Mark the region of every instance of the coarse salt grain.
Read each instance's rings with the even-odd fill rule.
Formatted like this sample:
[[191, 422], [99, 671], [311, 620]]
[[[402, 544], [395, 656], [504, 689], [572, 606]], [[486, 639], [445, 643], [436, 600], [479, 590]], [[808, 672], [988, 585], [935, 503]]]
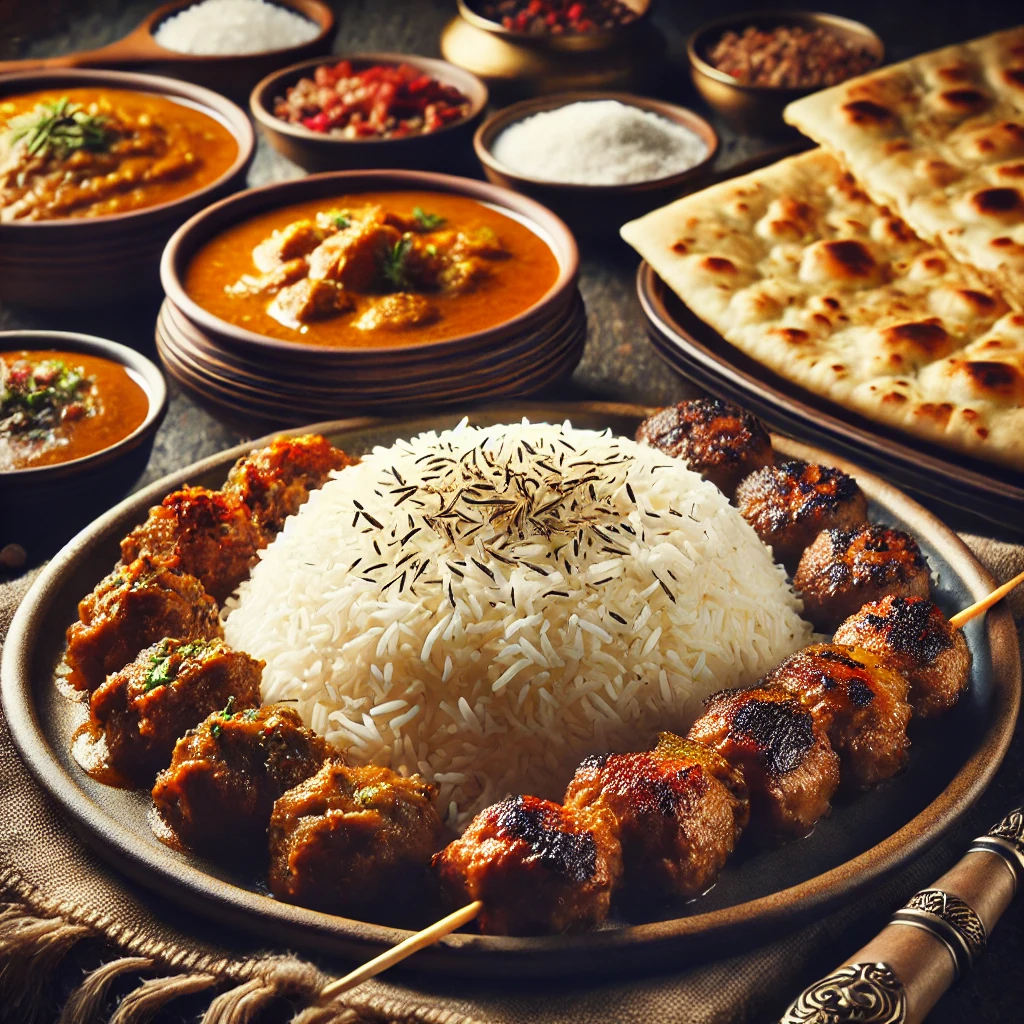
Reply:
[[153, 37], [160, 46], [179, 52], [200, 55], [238, 55], [278, 50], [298, 46], [311, 41], [319, 34], [319, 27], [311, 20], [291, 10], [265, 0], [202, 0], [159, 24]]
[[554, 110], [537, 113], [506, 128], [495, 141], [492, 152], [496, 159], [514, 171], [545, 180], [584, 185], [616, 185], [654, 180], [683, 172], [699, 163], [707, 154], [707, 145], [696, 133], [661, 116], [615, 100], [578, 101]]

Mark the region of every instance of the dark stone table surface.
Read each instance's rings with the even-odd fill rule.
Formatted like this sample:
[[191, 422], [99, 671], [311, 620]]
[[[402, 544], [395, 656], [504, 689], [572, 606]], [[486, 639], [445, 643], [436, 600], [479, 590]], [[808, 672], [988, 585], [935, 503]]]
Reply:
[[[583, 247], [580, 285], [588, 313], [588, 339], [584, 358], [560, 398], [591, 398], [661, 404], [693, 394], [693, 387], [664, 367], [647, 340], [633, 282], [638, 257], [621, 242], [610, 240]], [[127, 33], [158, 4], [145, 0], [0, 0], [0, 59], [45, 56], [103, 45]], [[977, 36], [1024, 20], [1024, 4], [983, 0], [857, 0], [831, 1], [827, 10], [867, 22], [882, 36], [891, 59], [898, 60], [928, 49]], [[993, 937], [989, 953], [977, 970], [944, 998], [929, 1018], [933, 1024], [1008, 1022], [1024, 1019], [1024, 922], [1019, 904], [1010, 910]], [[454, 12], [455, 0], [335, 0], [339, 26], [335, 50], [392, 50], [439, 56], [439, 34]], [[738, 137], [702, 106], [687, 82], [683, 55], [686, 36], [704, 20], [757, 6], [767, 9], [785, 5], [715, 0], [661, 0], [653, 18], [668, 44], [668, 65], [656, 88], [657, 95], [693, 106], [709, 116], [722, 137], [717, 163], [724, 168], [771, 145], [767, 140]], [[254, 435], [216, 419], [170, 382], [170, 404], [141, 484]], [[21, 310], [0, 305], [0, 331], [21, 328], [74, 330], [119, 340], [156, 358], [153, 335], [157, 301], [137, 306], [66, 313]], [[276, 154], [262, 140], [249, 177], [251, 185], [298, 176], [303, 172]], [[1003, 771], [1000, 788], [1009, 797], [1015, 783]], [[853, 951], [836, 949], [836, 960]], [[1011, 758], [1019, 769], [1023, 759]]]

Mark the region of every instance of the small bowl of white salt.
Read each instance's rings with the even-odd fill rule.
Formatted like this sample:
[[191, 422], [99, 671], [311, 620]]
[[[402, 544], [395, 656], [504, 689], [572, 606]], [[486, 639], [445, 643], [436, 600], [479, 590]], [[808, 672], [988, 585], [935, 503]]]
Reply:
[[717, 150], [718, 138], [713, 128], [695, 112], [669, 103], [624, 93], [574, 92], [529, 99], [499, 111], [483, 123], [474, 137], [474, 147], [488, 180], [536, 198], [560, 215], [577, 233], [594, 234], [618, 228], [622, 223], [698, 186]]
[[255, 82], [278, 67], [297, 60], [329, 53], [337, 27], [332, 9], [320, 0], [173, 0], [151, 13], [131, 35], [114, 46], [137, 50], [169, 74], [207, 86], [238, 100], [247, 96]]

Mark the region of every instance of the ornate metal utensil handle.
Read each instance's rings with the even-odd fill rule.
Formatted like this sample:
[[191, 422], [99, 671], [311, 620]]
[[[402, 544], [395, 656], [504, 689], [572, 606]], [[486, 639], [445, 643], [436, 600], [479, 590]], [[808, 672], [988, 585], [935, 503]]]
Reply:
[[844, 965], [807, 988], [784, 1013], [780, 1024], [918, 1024], [946, 989], [984, 953], [990, 930], [1024, 884], [1024, 808], [1016, 808], [969, 848], [967, 855], [932, 887], [918, 892], [892, 919], [887, 927]]

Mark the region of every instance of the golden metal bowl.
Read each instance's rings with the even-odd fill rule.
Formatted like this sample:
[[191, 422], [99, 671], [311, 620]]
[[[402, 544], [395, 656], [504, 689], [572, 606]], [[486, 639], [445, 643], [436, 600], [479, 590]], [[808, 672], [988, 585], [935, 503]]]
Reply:
[[882, 41], [867, 25], [835, 15], [797, 11], [752, 12], [711, 21], [697, 30], [687, 41], [687, 54], [693, 83], [705, 101], [735, 129], [745, 134], [762, 135], [790, 134], [794, 131], [782, 121], [782, 111], [788, 103], [817, 90], [813, 87], [795, 88], [744, 85], [712, 65], [706, 59], [710, 49], [727, 30], [741, 31], [752, 25], [762, 29], [771, 29], [782, 25], [826, 29], [839, 38], [868, 50], [875, 58], [875, 67], [883, 62], [885, 53]]
[[501, 23], [484, 17], [475, 10], [475, 5], [467, 0], [458, 0], [458, 9], [462, 18], [470, 24], [510, 43], [535, 48], [564, 51], [584, 51], [608, 49], [617, 45], [630, 36], [646, 20], [652, 5], [652, 0], [622, 0], [623, 4], [636, 12], [637, 16], [633, 21], [613, 29], [585, 33], [535, 34], [505, 28]]

